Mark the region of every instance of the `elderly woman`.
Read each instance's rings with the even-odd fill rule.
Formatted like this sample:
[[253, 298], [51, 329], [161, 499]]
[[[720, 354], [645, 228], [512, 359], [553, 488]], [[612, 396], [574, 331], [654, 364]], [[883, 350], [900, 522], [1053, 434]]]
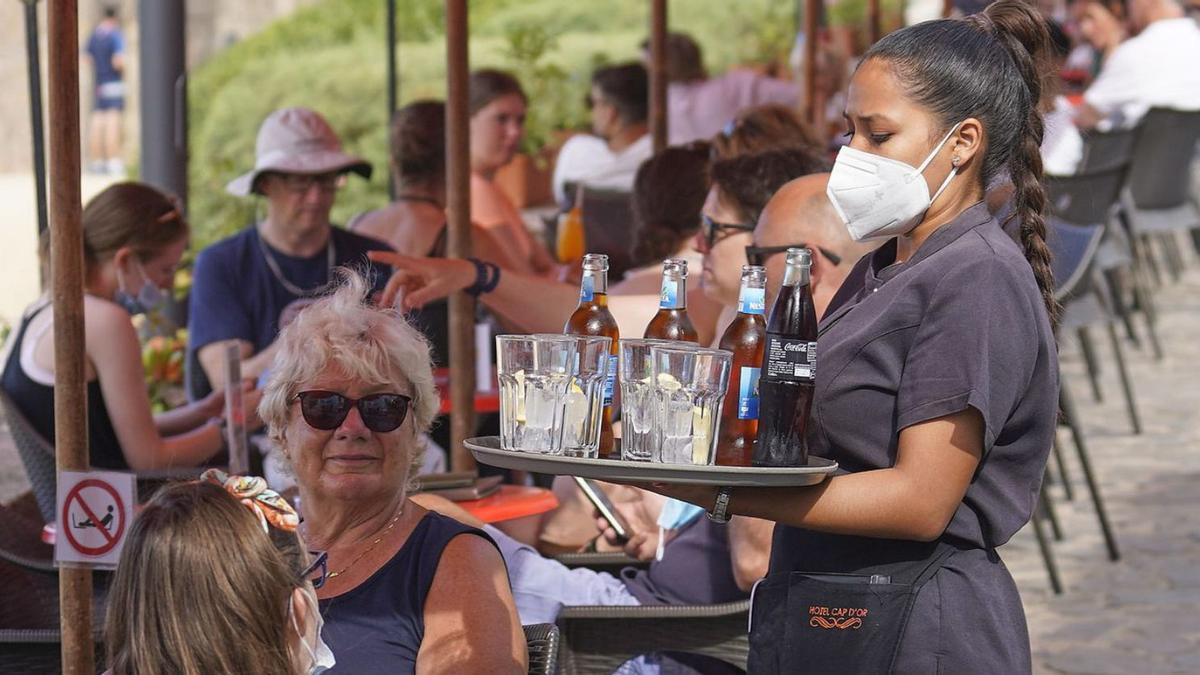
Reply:
[[502, 559], [494, 543], [481, 531], [422, 508], [407, 498], [407, 487], [422, 457], [417, 435], [427, 430], [438, 409], [427, 341], [394, 310], [373, 308], [365, 301], [370, 288], [358, 274], [346, 272], [344, 283], [332, 294], [300, 312], [295, 321], [280, 333], [278, 352], [259, 408], [270, 434], [295, 472], [305, 519], [300, 532], [311, 548], [328, 552], [328, 576], [318, 595], [325, 624], [323, 636], [338, 659], [334, 672], [359, 673], [526, 672], [525, 645]]

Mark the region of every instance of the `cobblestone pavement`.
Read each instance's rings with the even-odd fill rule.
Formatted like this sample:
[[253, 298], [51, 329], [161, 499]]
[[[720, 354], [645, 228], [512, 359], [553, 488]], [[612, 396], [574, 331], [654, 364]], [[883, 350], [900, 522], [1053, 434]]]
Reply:
[[[1064, 372], [1082, 416], [1090, 454], [1122, 553], [1119, 563], [1109, 562], [1067, 430], [1060, 431], [1075, 494], [1074, 502], [1065, 501], [1061, 484], [1049, 488], [1066, 537], [1052, 546], [1066, 590], [1060, 597], [1053, 594], [1031, 530], [1028, 526], [1000, 551], [1022, 590], [1030, 630], [1035, 672], [1083, 674], [1200, 673], [1200, 366], [1200, 269], [1193, 264], [1180, 282], [1162, 289], [1156, 296], [1160, 313], [1159, 330], [1166, 357], [1156, 362], [1147, 351], [1125, 346], [1144, 429], [1142, 435], [1132, 435], [1107, 341], [1101, 332], [1093, 331], [1102, 367], [1103, 404], [1092, 400], [1076, 345], [1068, 340], [1062, 350]], [[0, 502], [28, 489], [21, 465], [5, 429], [0, 427]]]

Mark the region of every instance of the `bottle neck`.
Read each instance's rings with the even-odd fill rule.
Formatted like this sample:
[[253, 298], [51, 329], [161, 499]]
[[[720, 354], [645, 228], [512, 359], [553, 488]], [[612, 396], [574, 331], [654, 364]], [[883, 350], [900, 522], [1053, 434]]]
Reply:
[[765, 289], [761, 287], [756, 287], [747, 281], [743, 281], [739, 294], [738, 309], [738, 314], [757, 315], [765, 315]]
[[785, 274], [782, 284], [785, 286], [792, 286], [809, 285], [810, 281], [810, 267], [806, 265], [788, 265], [785, 270]]
[[686, 277], [669, 274], [664, 274], [660, 292], [660, 309], [686, 309], [686, 298], [687, 294]]
[[602, 304], [606, 304], [607, 288], [607, 270], [595, 270], [583, 269], [580, 290], [580, 303], [597, 302]]

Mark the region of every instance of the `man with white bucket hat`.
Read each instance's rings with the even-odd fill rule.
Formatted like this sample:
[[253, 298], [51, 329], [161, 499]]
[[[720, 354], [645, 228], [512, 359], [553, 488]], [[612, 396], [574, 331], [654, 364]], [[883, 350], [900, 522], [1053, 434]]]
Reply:
[[242, 348], [242, 377], [256, 380], [269, 366], [274, 353], [272, 346], [282, 325], [336, 281], [334, 268], [345, 265], [366, 270], [379, 290], [388, 279], [389, 269], [366, 261], [367, 250], [391, 250], [384, 244], [331, 225], [330, 214], [338, 190], [350, 172], [369, 179], [372, 166], [364, 159], [344, 152], [336, 133], [319, 113], [307, 108], [295, 107], [274, 111], [261, 123], [256, 142], [255, 168], [227, 183], [226, 191], [237, 196], [262, 196], [267, 210], [263, 221], [204, 249], [196, 258], [189, 310], [188, 394], [196, 398], [224, 384], [224, 347], [232, 341]]

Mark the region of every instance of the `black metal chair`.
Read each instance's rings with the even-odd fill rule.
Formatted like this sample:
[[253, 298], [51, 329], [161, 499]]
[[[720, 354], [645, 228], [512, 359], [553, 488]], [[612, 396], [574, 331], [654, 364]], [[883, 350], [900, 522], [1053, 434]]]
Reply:
[[1138, 128], [1134, 127], [1107, 131], [1091, 131], [1083, 134], [1083, 154], [1078, 169], [1078, 173], [1089, 173], [1127, 164], [1133, 156], [1134, 148], [1137, 138]]
[[555, 624], [546, 624], [523, 625], [527, 646], [529, 669], [529, 675], [556, 675], [558, 671], [558, 656], [560, 637], [559, 630]]
[[600, 572], [606, 572], [617, 576], [621, 570], [632, 567], [639, 568], [648, 567], [649, 563], [629, 556], [622, 552], [580, 552], [556, 555], [554, 559], [569, 568], [585, 568]]
[[634, 259], [632, 248], [636, 232], [631, 193], [624, 191], [592, 188], [584, 186], [582, 190], [582, 213], [587, 251], [593, 253], [601, 253], [609, 256], [609, 274], [611, 280], [619, 280], [628, 270], [644, 263]]
[[750, 601], [744, 600], [714, 605], [692, 606], [666, 605], [661, 606], [565, 607], [559, 615], [558, 624], [562, 633], [559, 663], [565, 675], [615, 672], [625, 662], [639, 655], [655, 653], [677, 653], [707, 657], [741, 670], [746, 670], [749, 647], [747, 631]]
[[[61, 655], [61, 633], [59, 629], [0, 629], [0, 673], [20, 673], [24, 675], [54, 675], [62, 672]], [[103, 638], [97, 631], [94, 637], [95, 650], [94, 663], [98, 672], [104, 672], [105, 656], [103, 646]]]
[[1177, 280], [1183, 263], [1177, 247], [1176, 232], [1193, 231], [1194, 243], [1200, 243], [1194, 232], [1200, 229], [1200, 208], [1193, 202], [1191, 173], [1193, 160], [1200, 137], [1200, 111], [1183, 111], [1152, 107], [1140, 124], [1131, 164], [1127, 190], [1122, 199], [1124, 213], [1133, 232], [1140, 236], [1154, 235], [1164, 251], [1168, 269]]

